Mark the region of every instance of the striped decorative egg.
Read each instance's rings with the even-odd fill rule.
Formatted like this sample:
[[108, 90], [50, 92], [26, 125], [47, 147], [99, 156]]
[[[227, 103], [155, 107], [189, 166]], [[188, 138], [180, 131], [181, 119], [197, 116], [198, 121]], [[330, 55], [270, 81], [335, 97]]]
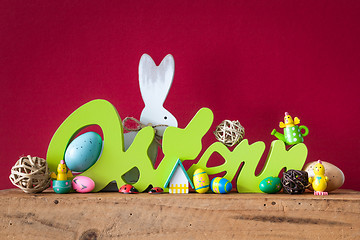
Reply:
[[208, 175], [204, 170], [199, 168], [200, 169], [196, 169], [193, 176], [193, 182], [195, 187], [195, 191], [199, 193], [203, 193], [207, 192], [210, 186], [209, 183], [209, 179]]
[[216, 177], [215, 178], [211, 180], [210, 187], [211, 185], [211, 190], [215, 193], [227, 193], [231, 191], [232, 187], [232, 186], [231, 182], [224, 178]]

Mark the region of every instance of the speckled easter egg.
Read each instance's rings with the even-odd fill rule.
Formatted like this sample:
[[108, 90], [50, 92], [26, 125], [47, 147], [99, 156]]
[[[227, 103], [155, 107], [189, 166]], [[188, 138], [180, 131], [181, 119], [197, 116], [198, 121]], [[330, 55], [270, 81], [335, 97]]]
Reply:
[[70, 170], [77, 172], [84, 172], [94, 164], [98, 159], [102, 149], [102, 139], [100, 135], [95, 132], [88, 132], [79, 136], [72, 141], [69, 145], [66, 150], [64, 159], [67, 166]]
[[86, 193], [90, 192], [94, 189], [95, 185], [94, 181], [90, 178], [85, 176], [76, 176], [72, 181], [72, 185], [74, 190], [80, 193]]
[[230, 192], [232, 188], [232, 186], [231, 182], [224, 178], [219, 177], [215, 177], [215, 178], [211, 180], [210, 186], [212, 191], [215, 193], [221, 193], [221, 194]]
[[262, 192], [267, 193], [275, 193], [280, 191], [282, 187], [281, 180], [279, 177], [267, 177], [260, 182], [259, 187]]
[[[324, 192], [328, 192], [333, 191], [341, 187], [345, 181], [345, 177], [343, 173], [339, 168], [332, 164], [328, 162], [322, 161], [322, 165], [324, 166], [325, 170], [325, 176], [327, 176], [329, 180], [327, 183], [327, 187]], [[314, 174], [313, 167], [319, 162], [315, 161], [307, 164], [303, 167], [303, 170], [307, 172], [309, 177], [314, 177]]]
[[71, 180], [53, 180], [53, 189], [55, 193], [63, 194], [68, 193], [70, 192], [71, 188]]
[[203, 193], [207, 192], [210, 186], [209, 183], [209, 179], [208, 175], [204, 170], [199, 168], [200, 169], [196, 169], [193, 176], [193, 182], [195, 187], [195, 191], [199, 193]]

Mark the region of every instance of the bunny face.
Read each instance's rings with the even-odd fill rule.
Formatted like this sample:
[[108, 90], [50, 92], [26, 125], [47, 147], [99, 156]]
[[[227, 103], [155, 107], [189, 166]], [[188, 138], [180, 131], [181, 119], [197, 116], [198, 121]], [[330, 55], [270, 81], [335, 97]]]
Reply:
[[[163, 59], [159, 66], [157, 66], [151, 57], [147, 54], [143, 54], [140, 60], [139, 67], [139, 84], [141, 93], [145, 106], [141, 114], [140, 121], [144, 124], [149, 124], [156, 125], [160, 124], [177, 127], [177, 120], [170, 112], [163, 107], [164, 102], [167, 96], [173, 81], [175, 65], [173, 56], [169, 54]], [[157, 134], [162, 135], [166, 127], [157, 127]]]
[[[163, 107], [159, 108], [155, 108], [145, 107], [142, 112], [140, 118], [140, 122], [144, 124], [148, 124], [150, 123], [153, 125], [164, 125], [177, 127], [178, 125], [176, 118], [167, 110]], [[166, 128], [166, 126], [158, 126], [160, 127], [156, 127], [157, 133], [158, 135], [163, 136], [163, 134]]]

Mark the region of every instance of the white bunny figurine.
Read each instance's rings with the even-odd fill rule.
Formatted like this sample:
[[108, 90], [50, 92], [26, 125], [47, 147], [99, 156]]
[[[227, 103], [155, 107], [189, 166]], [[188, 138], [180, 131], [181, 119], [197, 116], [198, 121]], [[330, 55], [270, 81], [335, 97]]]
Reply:
[[[162, 61], [158, 67], [148, 54], [143, 54], [139, 63], [139, 84], [141, 93], [145, 106], [141, 113], [140, 120], [141, 123], [146, 125], [150, 123], [153, 125], [164, 125], [177, 127], [178, 125], [176, 118], [167, 110], [163, 106], [165, 100], [171, 87], [173, 80], [175, 68], [174, 57], [169, 53]], [[139, 171], [136, 169], [132, 169], [124, 175], [124, 179], [128, 182], [137, 182], [139, 175]], [[154, 165], [156, 160], [158, 147], [157, 143], [153, 141], [149, 148], [148, 153], [149, 157]], [[131, 132], [124, 134], [124, 145], [126, 151], [133, 141], [137, 133], [138, 132]], [[156, 129], [156, 134], [162, 137], [167, 126], [159, 126], [154, 129]]]

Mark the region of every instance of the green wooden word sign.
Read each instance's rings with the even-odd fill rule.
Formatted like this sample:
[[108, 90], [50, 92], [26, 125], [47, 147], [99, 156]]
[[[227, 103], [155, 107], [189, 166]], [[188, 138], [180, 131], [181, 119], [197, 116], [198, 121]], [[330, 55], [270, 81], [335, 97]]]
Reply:
[[[47, 160], [51, 172], [55, 172], [59, 161], [63, 159], [67, 147], [76, 134], [84, 128], [93, 125], [99, 125], [103, 131], [104, 143], [102, 154], [98, 161], [81, 175], [89, 177], [95, 182], [94, 192], [99, 191], [115, 180], [119, 188], [126, 183], [123, 177], [125, 173], [136, 167], [140, 173], [138, 181], [132, 185], [140, 191], [144, 191], [149, 185], [160, 186], [164, 185], [177, 159], [186, 160], [193, 160], [197, 158], [202, 149], [201, 140], [210, 128], [213, 121], [213, 112], [207, 108], [200, 109], [194, 117], [184, 129], [169, 127], [165, 130], [162, 145], [164, 157], [156, 169], [147, 155], [147, 151], [154, 138], [154, 131], [152, 127], [146, 127], [139, 131], [128, 150], [124, 151], [123, 133], [122, 122], [117, 111], [113, 105], [105, 100], [98, 99], [85, 104], [73, 112], [61, 125], [55, 133], [48, 147]], [[271, 176], [277, 176], [283, 168], [292, 169], [301, 169], [305, 162], [307, 155], [307, 147], [301, 143], [294, 146], [287, 151], [284, 143], [279, 140], [273, 142], [263, 170], [259, 175], [255, 177], [255, 170], [265, 149], [265, 143], [259, 142], [249, 145], [247, 140], [243, 140], [232, 152], [222, 143], [216, 142], [207, 149], [196, 164], [192, 165], [187, 172], [191, 178], [196, 168], [202, 168], [210, 175], [226, 171], [224, 177], [230, 181], [234, 180], [238, 168], [244, 163], [237, 179], [237, 192], [260, 192], [259, 184], [262, 179]], [[205, 165], [214, 151], [218, 153], [225, 159], [225, 163], [219, 166], [209, 168]]]

